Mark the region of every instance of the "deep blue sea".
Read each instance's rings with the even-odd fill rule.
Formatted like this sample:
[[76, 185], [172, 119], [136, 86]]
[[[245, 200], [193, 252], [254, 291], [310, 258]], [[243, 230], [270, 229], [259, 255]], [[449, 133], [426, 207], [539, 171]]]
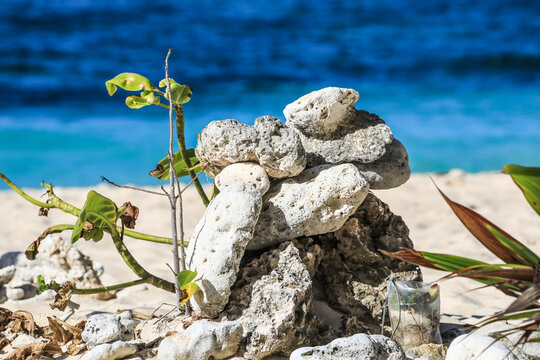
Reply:
[[88, 186], [100, 182], [100, 174], [120, 183], [157, 185], [161, 183], [148, 175], [168, 149], [168, 112], [161, 108], [128, 109], [124, 104], [125, 92], [121, 91], [109, 98], [103, 83], [120, 72], [138, 72], [156, 83], [164, 77], [163, 64], [169, 46], [174, 48], [170, 62], [171, 77], [193, 88], [192, 101], [185, 105], [188, 143], [195, 146], [197, 133], [211, 120], [234, 118], [250, 124], [260, 115], [273, 115], [283, 119], [283, 107], [308, 92], [328, 86], [352, 87], [361, 93], [356, 107], [380, 114], [408, 150], [413, 171], [446, 171], [456, 167], [467, 171], [498, 170], [505, 164], [540, 165], [540, 2], [527, 0], [498, 1], [442, 0], [418, 1], [333, 1], [295, 0], [273, 1], [199, 0], [195, 1], [81, 0], [14, 0], [1, 2], [0, 20], [0, 171], [23, 187], [38, 187], [41, 180], [64, 186]]

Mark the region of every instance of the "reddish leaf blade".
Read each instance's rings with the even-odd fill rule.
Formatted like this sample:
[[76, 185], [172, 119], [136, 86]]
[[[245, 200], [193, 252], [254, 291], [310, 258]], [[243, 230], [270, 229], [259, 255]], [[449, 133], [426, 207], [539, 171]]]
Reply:
[[539, 264], [538, 257], [536, 263], [533, 263], [522, 256], [513, 249], [506, 246], [493, 234], [489, 227], [494, 229], [517, 247], [527, 249], [524, 245], [506, 232], [476, 212], [452, 200], [447, 196], [437, 187], [437, 189], [455, 214], [470, 232], [474, 236], [489, 250], [495, 255], [505, 262], [513, 264], [534, 265]]
[[406, 249], [395, 252], [388, 252], [383, 250], [379, 250], [385, 255], [412, 263], [416, 265], [423, 266], [429, 268], [436, 269], [440, 269], [433, 262], [426, 259], [421, 252], [417, 251], [413, 249]]

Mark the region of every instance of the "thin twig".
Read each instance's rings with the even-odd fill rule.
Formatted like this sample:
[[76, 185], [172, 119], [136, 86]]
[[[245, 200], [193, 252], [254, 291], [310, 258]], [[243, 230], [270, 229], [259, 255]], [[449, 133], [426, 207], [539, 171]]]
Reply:
[[105, 181], [112, 185], [117, 187], [122, 188], [128, 189], [135, 190], [152, 194], [161, 196], [165, 196], [165, 195], [159, 192], [157, 192], [145, 189], [127, 185], [121, 185], [117, 184], [103, 176], [101, 176], [102, 181]]
[[200, 172], [184, 187], [185, 188], [181, 190], [180, 193], [181, 194], [202, 174], [207, 167], [208, 165], [207, 163]]
[[[174, 165], [173, 137], [174, 133], [173, 120], [173, 103], [171, 91], [171, 82], [169, 77], [168, 62], [172, 49], [173, 48], [169, 48], [165, 61], [165, 72], [167, 84], [167, 91], [169, 99], [169, 124], [170, 136], [168, 156], [170, 165], [169, 169], [170, 185], [170, 191], [169, 198], [171, 205], [171, 220], [173, 244], [173, 261], [174, 273], [177, 274], [180, 272], [179, 267], [178, 242], [177, 233], [176, 210], [175, 181], [176, 175]], [[175, 278], [174, 282], [175, 286], [176, 302], [178, 310], [181, 310], [180, 301], [181, 303], [181, 291], [179, 285]]]
[[177, 276], [179, 275], [177, 274], [175, 274], [175, 273], [171, 266], [167, 263], [166, 264], [168, 268], [169, 266], [169, 268], [174, 275]]

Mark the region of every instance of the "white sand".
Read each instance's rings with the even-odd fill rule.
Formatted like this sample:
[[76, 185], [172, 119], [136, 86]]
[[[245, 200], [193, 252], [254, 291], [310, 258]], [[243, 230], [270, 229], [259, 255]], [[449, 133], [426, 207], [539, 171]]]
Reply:
[[[414, 174], [408, 183], [396, 189], [374, 192], [389, 205], [395, 214], [401, 215], [410, 229], [410, 235], [417, 250], [448, 253], [489, 261], [498, 261], [472, 237], [451, 211], [426, 175]], [[538, 216], [529, 206], [509, 176], [495, 173], [465, 174], [460, 171], [453, 171], [446, 175], [434, 175], [434, 180], [452, 199], [476, 210], [536, 251], [540, 253], [540, 243], [536, 242], [540, 222]], [[11, 191], [0, 191], [0, 254], [9, 251], [23, 251], [48, 226], [64, 223], [74, 223], [75, 217], [52, 209], [48, 217], [37, 217], [37, 207], [30, 204]], [[470, 316], [490, 314], [507, 306], [513, 300], [493, 289], [485, 289], [469, 293], [465, 292], [481, 285], [468, 279], [453, 279], [442, 283], [442, 313]], [[163, 236], [170, 236], [170, 215], [166, 198], [129, 190], [119, 189], [99, 184], [94, 190], [112, 199], [119, 205], [126, 201], [130, 201], [141, 209], [136, 230]], [[76, 317], [81, 317], [96, 311], [116, 312], [121, 309], [135, 309], [149, 313], [163, 302], [174, 303], [174, 295], [145, 285], [119, 291], [117, 300], [100, 301], [87, 297], [77, 296], [73, 299], [82, 306]], [[75, 244], [81, 251], [105, 265], [104, 284], [109, 285], [136, 279], [136, 277], [120, 258], [109, 237], [105, 236], [101, 242], [97, 243], [80, 240]], [[148, 270], [157, 275], [172, 277], [171, 272], [165, 264], [171, 260], [170, 246], [127, 238], [126, 243], [134, 255]], [[204, 209], [193, 187], [184, 193], [185, 234], [188, 240]], [[22, 303], [0, 305], [12, 309], [29, 309], [44, 321], [44, 314], [60, 314], [57, 310], [51, 311], [46, 302], [32, 300]], [[66, 201], [82, 207], [88, 188], [55, 188], [55, 193]], [[423, 269], [426, 281], [434, 281], [443, 276], [443, 272]], [[39, 198], [44, 190], [26, 190], [31, 195]]]

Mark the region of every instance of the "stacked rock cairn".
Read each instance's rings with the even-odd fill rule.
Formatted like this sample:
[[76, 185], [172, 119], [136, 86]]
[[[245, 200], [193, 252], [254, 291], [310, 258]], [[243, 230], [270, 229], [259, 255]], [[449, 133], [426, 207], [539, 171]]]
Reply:
[[259, 359], [274, 354], [288, 355], [299, 347], [326, 344], [334, 339], [359, 333], [379, 334], [387, 280], [422, 280], [418, 267], [382, 255], [378, 250], [396, 251], [401, 248], [412, 248], [407, 227], [399, 216], [392, 214], [388, 207], [368, 190], [394, 188], [406, 182], [410, 175], [407, 152], [380, 116], [353, 107], [360, 96], [355, 90], [331, 87], [307, 94], [284, 108], [286, 124], [271, 116], [258, 117], [252, 127], [231, 119], [212, 122], [202, 130], [196, 151], [198, 157], [212, 175], [220, 192], [211, 202], [190, 239], [186, 260], [189, 268], [198, 272], [197, 282], [200, 288], [191, 299], [191, 306], [198, 315], [231, 329], [237, 334], [235, 344], [221, 345], [220, 353], [211, 353], [215, 359], [235, 355], [250, 359]]

